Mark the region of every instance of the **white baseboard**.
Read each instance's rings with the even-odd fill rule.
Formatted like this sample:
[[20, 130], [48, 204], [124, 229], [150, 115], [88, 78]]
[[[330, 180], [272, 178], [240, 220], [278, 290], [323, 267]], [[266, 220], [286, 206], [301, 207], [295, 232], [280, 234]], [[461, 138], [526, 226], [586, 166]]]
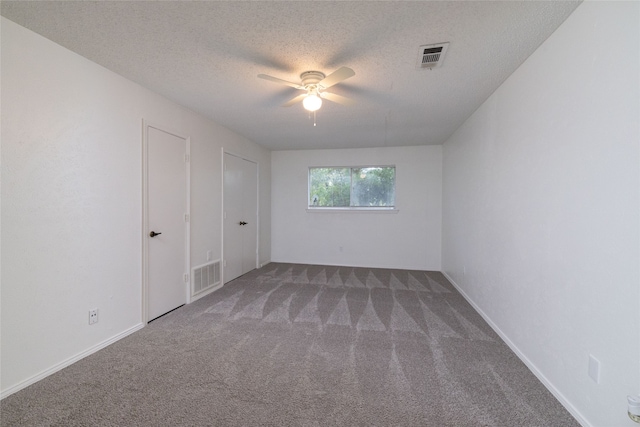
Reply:
[[365, 268], [372, 269], [370, 268], [391, 269], [407, 270], [420, 271], [440, 271], [440, 266], [418, 265], [408, 265], [386, 264], [378, 263], [364, 264], [346, 262], [336, 263], [326, 262], [322, 261], [298, 260], [293, 261], [280, 259], [262, 263], [261, 266], [268, 264], [269, 262], [290, 264], [307, 265], [330, 267], [361, 268]]
[[509, 338], [492, 320], [464, 291], [445, 271], [440, 271], [452, 284], [465, 299], [481, 316], [519, 358], [542, 383], [577, 421], [584, 427], [593, 427], [584, 417], [566, 398], [544, 375]]
[[270, 260], [260, 263], [260, 268], [261, 268], [268, 264], [272, 262], [273, 261]]
[[0, 400], [27, 387], [68, 366], [98, 351], [123, 338], [143, 328], [144, 324], [140, 323], [112, 337], [53, 366], [7, 389], [0, 391]]

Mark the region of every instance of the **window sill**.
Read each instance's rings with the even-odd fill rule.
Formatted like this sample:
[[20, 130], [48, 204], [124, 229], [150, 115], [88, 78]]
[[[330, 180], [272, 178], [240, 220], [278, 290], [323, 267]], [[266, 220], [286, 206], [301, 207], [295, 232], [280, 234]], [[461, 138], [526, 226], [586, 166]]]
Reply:
[[400, 211], [396, 208], [306, 208], [307, 213], [364, 213], [371, 214], [369, 213], [380, 214], [396, 214]]

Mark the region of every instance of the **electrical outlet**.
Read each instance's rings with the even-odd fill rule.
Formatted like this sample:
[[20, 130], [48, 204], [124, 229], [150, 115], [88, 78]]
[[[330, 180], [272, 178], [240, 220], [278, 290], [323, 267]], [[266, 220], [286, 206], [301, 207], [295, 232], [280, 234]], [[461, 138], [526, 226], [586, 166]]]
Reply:
[[89, 310], [89, 325], [94, 324], [98, 322], [98, 308]]

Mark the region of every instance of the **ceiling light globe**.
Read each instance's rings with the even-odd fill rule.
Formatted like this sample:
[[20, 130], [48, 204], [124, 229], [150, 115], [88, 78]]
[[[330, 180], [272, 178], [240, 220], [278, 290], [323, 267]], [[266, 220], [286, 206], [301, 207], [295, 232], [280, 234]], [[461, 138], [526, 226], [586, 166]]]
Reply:
[[318, 96], [315, 94], [311, 94], [304, 98], [303, 102], [303, 106], [306, 110], [311, 111], [315, 111], [319, 109], [321, 107], [322, 103], [322, 99]]

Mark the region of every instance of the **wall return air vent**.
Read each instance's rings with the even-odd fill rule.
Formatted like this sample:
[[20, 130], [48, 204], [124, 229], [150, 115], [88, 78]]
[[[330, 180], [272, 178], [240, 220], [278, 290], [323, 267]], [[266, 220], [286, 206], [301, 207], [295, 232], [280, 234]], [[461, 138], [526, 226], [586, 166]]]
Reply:
[[448, 48], [449, 42], [436, 44], [426, 45], [420, 46], [419, 51], [417, 66], [418, 69], [422, 69], [429, 68], [427, 69], [437, 68], [441, 66], [444, 59], [445, 54]]
[[192, 268], [192, 272], [191, 276], [193, 281], [191, 295], [194, 296], [210, 289], [220, 284], [220, 261], [219, 260]]

